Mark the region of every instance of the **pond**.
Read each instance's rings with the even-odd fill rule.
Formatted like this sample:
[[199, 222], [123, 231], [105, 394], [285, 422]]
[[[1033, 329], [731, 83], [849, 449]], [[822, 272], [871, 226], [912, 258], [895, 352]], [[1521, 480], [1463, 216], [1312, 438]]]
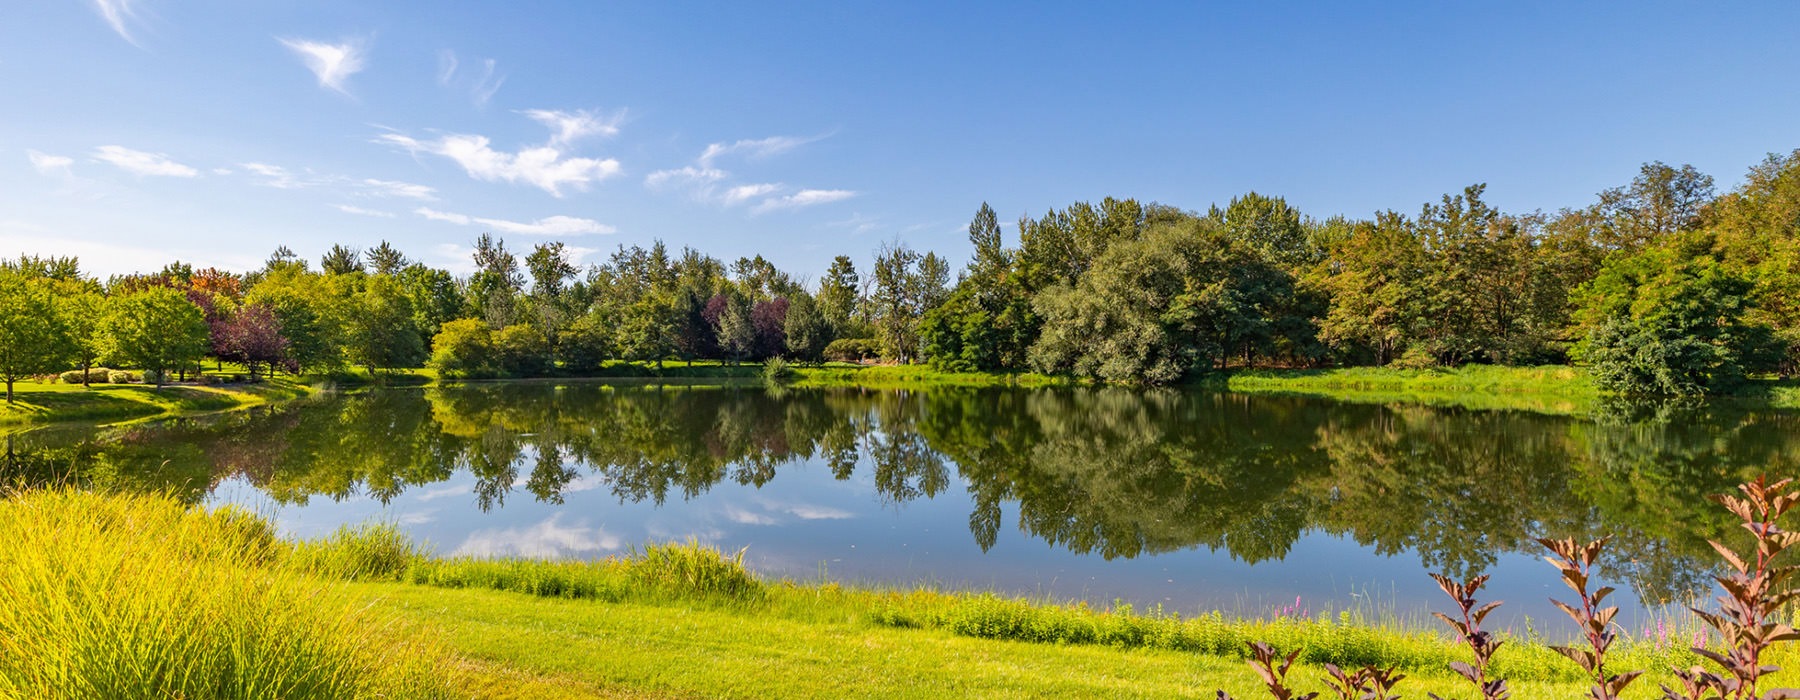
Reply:
[[1716, 558], [1705, 540], [1739, 536], [1726, 513], [1704, 499], [1758, 473], [1800, 474], [1800, 414], [1718, 404], [1609, 407], [1578, 417], [1173, 390], [949, 388], [890, 390], [522, 383], [330, 395], [251, 411], [113, 427], [59, 425], [5, 437], [5, 468], [12, 479], [69, 479], [92, 487], [169, 490], [192, 502], [237, 503], [269, 515], [289, 534], [315, 538], [345, 523], [390, 520], [443, 555], [604, 557], [655, 541], [695, 539], [745, 554], [751, 568], [771, 576], [903, 586], [921, 584], [1105, 604], [1118, 600], [1187, 614], [1216, 609], [1240, 615], [1311, 614], [1353, 608], [1425, 623], [1425, 611], [1447, 607], [1427, 573], [1492, 573], [1489, 598], [1508, 602], [1493, 619], [1515, 629], [1563, 627], [1547, 598], [1570, 595], [1540, 558], [1535, 536], [1613, 537], [1603, 577], [1620, 588], [1628, 630], [1646, 624], [1659, 606], [1705, 594]]

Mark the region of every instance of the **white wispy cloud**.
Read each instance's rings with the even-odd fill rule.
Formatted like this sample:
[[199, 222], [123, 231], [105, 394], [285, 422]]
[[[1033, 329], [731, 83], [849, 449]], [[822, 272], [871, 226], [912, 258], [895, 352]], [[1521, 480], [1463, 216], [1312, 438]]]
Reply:
[[823, 138], [814, 137], [773, 136], [768, 138], [740, 140], [732, 143], [714, 143], [709, 145], [698, 159], [699, 164], [705, 168], [712, 168], [715, 159], [729, 155], [742, 155], [749, 158], [761, 158], [776, 155]]
[[278, 41], [297, 54], [303, 62], [316, 76], [321, 86], [348, 95], [345, 82], [349, 77], [364, 68], [364, 50], [360, 42], [347, 42], [335, 44], [308, 40], [279, 38]]
[[116, 145], [108, 145], [97, 148], [92, 156], [100, 161], [108, 163], [133, 174], [144, 176], [162, 176], [192, 178], [199, 174], [195, 168], [174, 161], [164, 154], [140, 151]]
[[334, 208], [345, 213], [380, 218], [394, 218], [397, 216], [393, 213], [384, 211], [367, 209], [351, 205], [341, 204], [334, 204]]
[[500, 232], [524, 235], [553, 236], [568, 236], [616, 233], [616, 228], [590, 219], [559, 215], [551, 216], [528, 222], [520, 222], [502, 219], [475, 217], [463, 214], [436, 210], [428, 207], [418, 207], [414, 213], [427, 219], [466, 226], [480, 225]]
[[827, 222], [825, 226], [833, 228], [840, 228], [849, 230], [851, 235], [859, 235], [876, 230], [882, 225], [882, 219], [878, 217], [873, 217], [858, 213], [854, 213], [849, 218], [839, 221]]
[[771, 198], [765, 200], [751, 210], [756, 214], [770, 211], [802, 208], [841, 201], [858, 195], [855, 191], [848, 190], [804, 189], [789, 195]]
[[552, 146], [567, 145], [587, 136], [598, 135], [609, 137], [617, 135], [625, 115], [624, 109], [608, 115], [601, 115], [589, 110], [564, 111], [556, 110], [533, 109], [520, 112], [526, 116], [545, 125], [552, 133], [549, 143]]
[[777, 508], [804, 520], [824, 520], [847, 519], [855, 517], [850, 512], [825, 506], [821, 506], [806, 504], [792, 504], [785, 506], [778, 506]]
[[825, 137], [772, 136], [767, 138], [712, 143], [697, 157], [695, 165], [652, 172], [645, 179], [645, 186], [658, 190], [680, 189], [688, 191], [694, 199], [724, 207], [736, 207], [758, 202], [749, 209], [754, 215], [777, 210], [795, 209], [838, 201], [856, 196], [855, 191], [836, 189], [801, 189], [794, 191], [784, 183], [759, 183], [729, 184], [732, 174], [716, 165], [719, 159], [729, 156], [757, 159], [780, 154]]
[[606, 532], [602, 528], [586, 526], [585, 522], [579, 525], [564, 525], [561, 521], [563, 515], [559, 513], [530, 527], [483, 530], [471, 533], [467, 539], [453, 551], [452, 555], [484, 557], [508, 556], [538, 558], [551, 558], [616, 551], [624, 547], [621, 538]]
[[407, 198], [425, 201], [436, 201], [435, 189], [429, 186], [399, 181], [390, 181], [374, 179], [364, 179], [360, 183], [363, 193], [370, 196], [393, 198]]
[[459, 65], [458, 59], [453, 51], [446, 49], [439, 52], [439, 64], [438, 83], [443, 86], [450, 86]]
[[761, 197], [773, 194], [782, 190], [783, 186], [777, 183], [757, 183], [730, 187], [722, 192], [719, 196], [721, 203], [727, 206], [734, 206]]
[[455, 52], [445, 48], [438, 53], [439, 67], [437, 77], [438, 84], [444, 88], [467, 89], [473, 103], [478, 107], [485, 106], [505, 82], [506, 76], [497, 72], [497, 62], [493, 59], [485, 59], [481, 61], [482, 72], [471, 80], [466, 79], [458, 80], [458, 72], [461, 64]]
[[731, 522], [746, 525], [756, 525], [763, 526], [780, 524], [778, 520], [766, 514], [756, 513], [731, 506], [725, 506], [722, 513], [725, 518]]
[[496, 61], [492, 59], [485, 59], [483, 63], [484, 71], [469, 92], [476, 106], [484, 106], [501, 87], [505, 81], [505, 76], [496, 74]]
[[135, 5], [135, 0], [94, 0], [94, 5], [104, 19], [115, 32], [134, 45], [138, 44], [130, 31], [128, 23], [136, 18]]
[[48, 154], [39, 151], [27, 149], [27, 156], [34, 169], [41, 174], [57, 176], [66, 178], [72, 176], [71, 167], [74, 161], [70, 157]]
[[522, 182], [536, 186], [557, 197], [561, 197], [566, 186], [584, 191], [589, 184], [619, 174], [622, 168], [616, 159], [606, 158], [565, 157], [561, 150], [548, 146], [525, 148], [513, 154], [492, 148], [487, 137], [476, 135], [450, 134], [434, 141], [423, 141], [403, 134], [391, 133], [377, 137], [377, 142], [400, 147], [414, 153], [430, 153], [450, 159], [462, 167], [473, 178], [488, 181]]
[[240, 163], [241, 168], [261, 177], [257, 184], [278, 189], [298, 189], [312, 186], [319, 183], [312, 180], [304, 180], [282, 167], [258, 162]]
[[646, 176], [645, 183], [649, 187], [659, 189], [680, 185], [703, 184], [717, 182], [727, 177], [728, 173], [722, 170], [707, 168], [699, 168], [692, 166], [687, 166], [682, 168], [657, 171]]

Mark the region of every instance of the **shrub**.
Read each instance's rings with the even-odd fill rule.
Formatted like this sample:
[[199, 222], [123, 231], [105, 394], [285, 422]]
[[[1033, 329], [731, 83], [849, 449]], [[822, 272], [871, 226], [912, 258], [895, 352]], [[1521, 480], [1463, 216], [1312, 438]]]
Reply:
[[577, 320], [558, 335], [556, 354], [566, 370], [576, 374], [584, 374], [598, 371], [611, 352], [608, 330], [594, 315], [586, 315]]
[[642, 556], [632, 561], [627, 574], [634, 583], [646, 585], [679, 595], [716, 595], [740, 600], [760, 598], [763, 594], [762, 584], [741, 565], [746, 550], [741, 550], [728, 557], [715, 548], [691, 540], [685, 544], [671, 543], [648, 546]]
[[[112, 371], [104, 368], [92, 368], [86, 371], [88, 384], [100, 384], [109, 383]], [[65, 384], [82, 384], [83, 371], [78, 369], [61, 373], [58, 377], [58, 381]]]
[[859, 339], [836, 339], [826, 346], [824, 354], [828, 360], [847, 362], [860, 362], [869, 358], [878, 356], [880, 346], [878, 340], [865, 338]]
[[108, 370], [108, 382], [116, 384], [135, 383], [140, 380], [139, 375], [123, 370]]
[[551, 366], [551, 349], [542, 331], [534, 327], [523, 325], [514, 325], [503, 329], [495, 335], [495, 345], [499, 369], [510, 377], [537, 377], [546, 375]]
[[478, 378], [495, 376], [498, 372], [495, 350], [494, 335], [483, 322], [473, 319], [460, 319], [443, 324], [433, 340], [433, 353], [427, 365], [449, 378]]
[[194, 510], [165, 495], [107, 495], [59, 490], [15, 492], [0, 503], [0, 603], [0, 697], [125, 698], [247, 698], [448, 697], [443, 658], [390, 636], [391, 623], [329, 586], [282, 565], [281, 548], [266, 522], [236, 509]]
[[775, 356], [764, 361], [762, 368], [762, 376], [765, 381], [774, 382], [787, 378], [794, 374], [794, 370], [784, 358]]
[[168, 380], [165, 372], [157, 370], [144, 370], [141, 375], [140, 381], [144, 383], [160, 385]]
[[322, 575], [351, 580], [397, 580], [403, 577], [411, 563], [420, 556], [410, 539], [393, 523], [366, 523], [358, 525], [342, 525], [324, 540], [300, 543], [294, 551], [295, 563], [305, 570]]

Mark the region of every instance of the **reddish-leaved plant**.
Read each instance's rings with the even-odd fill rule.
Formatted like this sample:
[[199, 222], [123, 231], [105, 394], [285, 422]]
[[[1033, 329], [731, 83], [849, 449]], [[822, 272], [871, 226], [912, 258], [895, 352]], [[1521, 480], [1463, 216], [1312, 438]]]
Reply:
[[[1483, 700], [1506, 700], [1511, 697], [1506, 680], [1487, 676], [1494, 653], [1504, 644], [1490, 632], [1482, 629], [1482, 622], [1492, 611], [1502, 605], [1498, 601], [1479, 605], [1475, 595], [1490, 578], [1486, 575], [1474, 575], [1462, 583], [1441, 574], [1431, 574], [1439, 586], [1458, 606], [1459, 618], [1436, 612], [1432, 614], [1456, 631], [1457, 639], [1471, 648], [1475, 663], [1454, 662], [1450, 664], [1451, 669], [1475, 685]], [[1444, 700], [1437, 695], [1427, 693], [1432, 700]]]
[[1781, 698], [1800, 698], [1800, 689], [1772, 689], [1759, 695], [1757, 686], [1761, 677], [1780, 669], [1761, 663], [1762, 653], [1777, 642], [1800, 639], [1800, 633], [1772, 618], [1800, 593], [1788, 585], [1796, 567], [1774, 565], [1775, 556], [1800, 541], [1800, 534], [1781, 529], [1776, 521], [1800, 502], [1800, 492], [1783, 492], [1793, 480], [1784, 479], [1771, 483], [1762, 477], [1738, 487], [1743, 496], [1721, 494], [1711, 497], [1740, 519], [1741, 525], [1755, 537], [1754, 551], [1740, 554], [1716, 541], [1708, 541], [1727, 563], [1730, 571], [1714, 578], [1726, 592], [1718, 597], [1720, 612], [1693, 611], [1723, 636], [1727, 648], [1722, 652], [1695, 646], [1694, 651], [1717, 664], [1723, 672], [1713, 673], [1699, 667], [1675, 671], [1683, 686], [1679, 691], [1663, 685], [1664, 697], [1671, 700], [1773, 700]]
[[1641, 669], [1609, 675], [1605, 668], [1605, 655], [1617, 637], [1611, 623], [1618, 612], [1617, 606], [1602, 607], [1603, 602], [1615, 589], [1604, 586], [1590, 591], [1589, 584], [1593, 568], [1609, 539], [1604, 537], [1581, 545], [1571, 538], [1557, 540], [1542, 538], [1536, 540], [1553, 554], [1545, 559], [1560, 570], [1562, 581], [1576, 592], [1580, 601], [1580, 608], [1552, 599], [1552, 603], [1564, 612], [1575, 622], [1588, 644], [1587, 648], [1568, 646], [1551, 646], [1553, 650], [1574, 661], [1594, 681], [1587, 696], [1592, 700], [1617, 700], [1622, 690], [1643, 673]]

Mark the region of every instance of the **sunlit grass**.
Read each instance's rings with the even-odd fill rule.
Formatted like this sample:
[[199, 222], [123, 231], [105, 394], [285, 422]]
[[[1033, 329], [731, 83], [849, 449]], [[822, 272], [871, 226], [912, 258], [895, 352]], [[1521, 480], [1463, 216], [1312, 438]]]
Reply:
[[[234, 509], [190, 509], [164, 497], [34, 491], [1, 502], [0, 592], [0, 697], [850, 697], [1208, 697], [1218, 688], [1244, 699], [1263, 696], [1243, 657], [1250, 640], [1301, 652], [1296, 685], [1322, 690], [1322, 664], [1395, 666], [1407, 673], [1406, 696], [1466, 696], [1462, 681], [1447, 670], [1467, 652], [1438, 629], [1364, 610], [1241, 618], [1218, 613], [1179, 617], [1161, 610], [1020, 599], [991, 594], [761, 579], [743, 568], [742, 557], [696, 542], [649, 545], [640, 552], [598, 561], [433, 557], [389, 524], [349, 526], [319, 541], [292, 543], [277, 539], [266, 520]], [[1511, 638], [1493, 666], [1521, 698], [1580, 697], [1584, 689], [1575, 668], [1538, 639]], [[1626, 697], [1648, 698], [1669, 667], [1691, 665], [1692, 619], [1623, 632], [1611, 658], [1618, 669], [1642, 668], [1651, 674]], [[1785, 667], [1800, 665], [1800, 656], [1783, 647], [1766, 660]], [[1773, 681], [1792, 684], [1786, 670]]]
[[171, 414], [226, 410], [252, 406], [304, 396], [311, 390], [299, 379], [286, 375], [261, 382], [197, 386], [187, 385], [157, 387], [143, 384], [96, 384], [86, 387], [79, 384], [20, 382], [15, 385], [15, 403], [0, 402], [0, 426], [66, 420], [108, 420], [140, 418]]
[[193, 510], [163, 496], [107, 495], [58, 490], [18, 492], [0, 501], [0, 696], [8, 698], [304, 698], [448, 697], [447, 671], [430, 649], [404, 639], [407, 632], [392, 618], [343, 593], [341, 585], [302, 575], [284, 564], [286, 548], [263, 519], [231, 509]]

